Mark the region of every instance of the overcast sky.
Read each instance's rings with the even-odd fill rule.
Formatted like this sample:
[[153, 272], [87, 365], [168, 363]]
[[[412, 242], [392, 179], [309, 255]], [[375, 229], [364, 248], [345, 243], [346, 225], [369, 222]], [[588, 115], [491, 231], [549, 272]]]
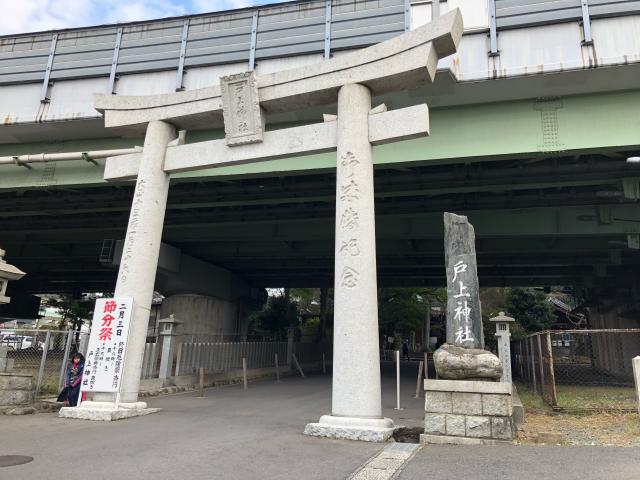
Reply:
[[240, 8], [269, 3], [278, 3], [278, 0], [0, 0], [0, 35], [74, 27], [78, 27], [110, 23], [152, 19], [157, 18]]

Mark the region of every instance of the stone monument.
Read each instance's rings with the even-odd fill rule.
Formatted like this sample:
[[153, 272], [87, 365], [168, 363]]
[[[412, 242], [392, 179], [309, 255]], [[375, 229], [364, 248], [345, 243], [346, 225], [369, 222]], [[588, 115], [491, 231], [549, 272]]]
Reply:
[[484, 350], [484, 340], [477, 270], [474, 229], [465, 216], [461, 216], [450, 213], [444, 213], [445, 258], [447, 281], [447, 332], [446, 343], [434, 353], [434, 362], [439, 378], [446, 379], [499, 379], [502, 374], [502, 366], [500, 360], [492, 353]]
[[425, 380], [425, 434], [420, 436], [423, 443], [490, 444], [513, 440], [514, 431], [512, 389], [511, 383], [499, 381], [503, 372], [501, 361], [496, 355], [484, 349], [484, 341], [475, 249], [475, 235], [473, 227], [464, 216], [444, 213], [445, 235], [445, 255], [447, 282], [447, 342], [434, 353], [434, 361], [439, 380]]

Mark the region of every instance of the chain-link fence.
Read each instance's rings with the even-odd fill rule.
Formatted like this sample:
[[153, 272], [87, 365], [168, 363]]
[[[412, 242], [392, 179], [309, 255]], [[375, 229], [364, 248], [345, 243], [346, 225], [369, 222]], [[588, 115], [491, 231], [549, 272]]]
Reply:
[[84, 353], [87, 344], [88, 334], [79, 332], [26, 329], [3, 329], [0, 333], [0, 364], [5, 372], [31, 375], [35, 380], [36, 396], [48, 396], [57, 395], [63, 384], [70, 355], [78, 351]]
[[516, 379], [529, 385], [534, 392], [542, 396], [549, 405], [558, 410], [637, 410], [632, 364], [632, 359], [640, 353], [640, 329], [600, 329], [596, 330], [578, 330], [544, 331], [530, 335], [521, 340], [512, 342], [512, 370]]

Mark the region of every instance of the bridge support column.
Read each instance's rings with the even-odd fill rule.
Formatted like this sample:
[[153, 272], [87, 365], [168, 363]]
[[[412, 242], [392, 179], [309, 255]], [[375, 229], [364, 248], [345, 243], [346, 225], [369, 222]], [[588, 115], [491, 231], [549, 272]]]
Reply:
[[334, 332], [332, 414], [321, 417], [318, 423], [308, 424], [304, 433], [311, 435], [369, 441], [386, 441], [393, 432], [393, 421], [382, 417], [377, 300], [376, 251], [372, 149], [369, 142], [368, 119], [371, 106], [371, 93], [367, 87], [350, 83], [340, 89], [338, 97], [336, 215], [334, 298]]
[[153, 121], [148, 124], [127, 230], [114, 297], [133, 298], [134, 304], [121, 383], [120, 409], [116, 409], [114, 393], [95, 393], [93, 401], [83, 402], [79, 408], [62, 409], [61, 416], [101, 420], [110, 420], [148, 413], [156, 409], [147, 409], [145, 402], [137, 402], [145, 344], [160, 247], [169, 186], [169, 175], [164, 172], [163, 167], [167, 144], [176, 137], [175, 128], [167, 122]]

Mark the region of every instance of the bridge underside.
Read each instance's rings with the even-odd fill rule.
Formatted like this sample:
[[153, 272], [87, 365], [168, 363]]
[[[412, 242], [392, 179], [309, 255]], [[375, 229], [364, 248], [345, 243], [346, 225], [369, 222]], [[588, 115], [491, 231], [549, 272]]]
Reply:
[[[447, 211], [468, 215], [476, 229], [480, 286], [526, 285], [625, 286], [637, 282], [640, 252], [634, 243], [640, 227], [637, 181], [629, 181], [628, 152], [611, 151], [569, 156], [544, 155], [456, 165], [404, 164], [375, 169], [377, 229], [378, 283], [382, 286], [444, 286], [442, 212]], [[299, 175], [223, 179], [187, 179], [172, 183], [162, 240], [194, 257], [229, 269], [255, 287], [332, 286], [333, 278], [335, 174], [327, 170]], [[49, 187], [0, 193], [0, 239], [8, 260], [28, 273], [19, 287], [33, 293], [60, 292], [113, 291], [117, 271], [99, 260], [104, 239], [124, 239], [133, 190], [132, 183], [91, 187]]]

